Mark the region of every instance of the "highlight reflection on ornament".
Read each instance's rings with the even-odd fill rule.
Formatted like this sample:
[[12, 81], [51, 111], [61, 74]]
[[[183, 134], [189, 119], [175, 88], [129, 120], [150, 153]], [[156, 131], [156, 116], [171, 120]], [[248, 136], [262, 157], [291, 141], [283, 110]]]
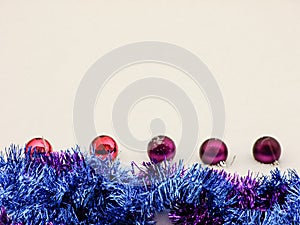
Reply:
[[90, 146], [90, 154], [94, 155], [103, 160], [110, 156], [113, 161], [117, 156], [118, 154], [118, 148], [117, 144], [113, 138], [109, 136], [105, 135], [100, 135], [93, 140]]

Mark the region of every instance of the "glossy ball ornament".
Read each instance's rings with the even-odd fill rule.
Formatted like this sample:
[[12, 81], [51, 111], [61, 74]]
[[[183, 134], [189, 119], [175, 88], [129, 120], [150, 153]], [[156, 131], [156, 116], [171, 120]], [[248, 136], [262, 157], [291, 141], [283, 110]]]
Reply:
[[228, 150], [226, 145], [222, 140], [215, 138], [210, 138], [212, 139], [208, 139], [204, 142], [203, 143], [200, 148], [200, 157], [203, 163], [211, 165], [216, 165], [222, 162], [223, 161], [225, 162], [228, 156]]
[[118, 146], [114, 139], [112, 137], [105, 135], [100, 135], [93, 140], [90, 146], [90, 153], [93, 154], [99, 158], [103, 160], [109, 157], [113, 160], [117, 157], [118, 153]]
[[281, 147], [279, 143], [275, 138], [269, 136], [266, 136], [259, 138], [255, 143], [253, 147], [253, 155], [255, 159], [259, 162], [263, 163], [268, 164], [274, 163], [279, 160], [281, 153]]
[[172, 160], [174, 157], [176, 153], [176, 148], [175, 144], [172, 139], [168, 137], [163, 135], [158, 135], [160, 136], [153, 137], [151, 141], [150, 141], [148, 145], [147, 152], [149, 157], [152, 162], [157, 163], [161, 162], [165, 160]]
[[27, 154], [29, 150], [30, 152], [30, 157], [32, 158], [34, 153], [41, 154], [45, 154], [47, 155], [53, 151], [52, 147], [48, 140], [47, 140], [43, 138], [33, 138], [26, 144], [25, 149], [25, 154]]

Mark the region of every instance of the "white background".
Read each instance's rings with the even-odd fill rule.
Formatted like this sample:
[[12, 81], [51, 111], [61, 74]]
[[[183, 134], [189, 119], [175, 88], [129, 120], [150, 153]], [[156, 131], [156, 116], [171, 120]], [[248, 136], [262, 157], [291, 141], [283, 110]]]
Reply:
[[[178, 45], [196, 54], [208, 67], [214, 76], [222, 92], [226, 109], [226, 130], [223, 138], [230, 150], [229, 161], [236, 155], [236, 160], [229, 170], [244, 174], [249, 170], [256, 171], [267, 171], [272, 167], [254, 162], [251, 151], [254, 141], [262, 135], [270, 135], [276, 137], [282, 145], [282, 156], [280, 160], [280, 169], [291, 168], [300, 169], [299, 146], [300, 105], [299, 101], [300, 91], [300, 2], [295, 0], [215, 1], [143, 1], [63, 1], [53, 0], [48, 2], [32, 1], [0, 1], [0, 101], [1, 105], [0, 118], [0, 148], [3, 149], [13, 143], [22, 145], [35, 136], [43, 136], [51, 142], [55, 150], [65, 149], [76, 145], [73, 124], [73, 103], [79, 83], [92, 64], [103, 55], [114, 49], [127, 44], [140, 41], [162, 41]], [[128, 84], [144, 77], [155, 76], [167, 78], [180, 85], [193, 101], [199, 115], [200, 126], [199, 144], [211, 135], [211, 116], [208, 105], [203, 94], [188, 77], [172, 68], [154, 64], [140, 64], [120, 71], [107, 85], [99, 96], [95, 109], [95, 123], [99, 134], [105, 133], [114, 136], [111, 121], [111, 110], [116, 96]], [[149, 99], [136, 105], [129, 117], [129, 126], [133, 134], [140, 139], [149, 139], [149, 125], [152, 118], [161, 117], [167, 125], [167, 132], [176, 142], [180, 141], [181, 134], [180, 129], [180, 118], [171, 106], [163, 102]], [[132, 159], [141, 162], [148, 159], [146, 153], [138, 153], [126, 150], [121, 144], [120, 159], [127, 165]], [[196, 150], [188, 163], [200, 161]]]

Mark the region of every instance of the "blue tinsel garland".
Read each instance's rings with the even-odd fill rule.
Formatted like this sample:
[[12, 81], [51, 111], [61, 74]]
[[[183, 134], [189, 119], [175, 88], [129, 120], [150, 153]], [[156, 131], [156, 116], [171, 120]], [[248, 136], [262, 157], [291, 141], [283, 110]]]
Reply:
[[282, 174], [278, 169], [273, 170], [270, 176], [255, 177], [250, 174], [244, 177], [233, 175], [196, 164], [189, 168], [184, 168], [183, 163], [172, 164], [164, 162], [160, 164], [144, 163], [141, 167], [132, 162], [132, 169], [121, 168], [119, 161], [112, 162], [108, 160], [103, 161], [93, 156], [84, 158], [78, 147], [69, 151], [51, 153], [50, 155], [41, 155], [35, 152], [33, 157], [28, 154], [24, 156], [24, 150], [12, 145], [4, 156], [0, 156], [0, 225], [19, 224], [17, 225], [34, 224], [56, 225], [67, 224], [135, 224], [142, 225], [155, 224], [155, 215], [160, 212], [168, 212], [169, 218], [173, 224], [230, 225], [282, 225], [300, 225], [300, 179], [296, 172], [292, 170]]

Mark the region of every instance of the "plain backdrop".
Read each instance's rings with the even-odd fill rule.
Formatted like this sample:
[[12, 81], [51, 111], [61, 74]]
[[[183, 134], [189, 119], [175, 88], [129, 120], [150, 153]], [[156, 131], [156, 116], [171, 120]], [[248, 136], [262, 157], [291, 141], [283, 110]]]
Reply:
[[[240, 1], [236, 0], [184, 1], [169, 1], [165, 0], [149, 1], [140, 0], [126, 1], [30, 1], [0, 1], [0, 149], [7, 147], [12, 143], [22, 145], [35, 136], [43, 136], [51, 142], [55, 150], [67, 149], [76, 145], [73, 123], [73, 106], [77, 88], [86, 72], [100, 57], [114, 49], [131, 43], [143, 41], [160, 41], [175, 44], [196, 54], [207, 66], [216, 80], [223, 95], [226, 113], [226, 127], [223, 139], [227, 144], [230, 151], [229, 162], [236, 155], [234, 163], [227, 169], [244, 175], [250, 170], [257, 172], [267, 172], [274, 167], [257, 163], [252, 157], [251, 150], [254, 141], [261, 136], [266, 135], [274, 136], [281, 142], [282, 154], [279, 167], [283, 169], [290, 168], [300, 170], [299, 147], [300, 105], [299, 101], [300, 91], [300, 1], [292, 0], [263, 0]], [[151, 76], [160, 77], [171, 80], [183, 89], [194, 104], [199, 116], [199, 144], [210, 136], [212, 125], [209, 106], [202, 92], [193, 82], [180, 71], [167, 66], [149, 63], [132, 66], [118, 72], [107, 84], [99, 96], [95, 109], [95, 124], [98, 133], [114, 135], [111, 119], [111, 112], [116, 96], [129, 84], [136, 80]], [[161, 117], [166, 125], [166, 132], [178, 143], [182, 135], [192, 135], [188, 133], [181, 134], [181, 119], [174, 107], [164, 101], [154, 98], [136, 103], [128, 117], [128, 124], [133, 136], [142, 140], [150, 139], [149, 128], [152, 118]], [[132, 159], [139, 163], [148, 159], [146, 152], [138, 152], [130, 151], [120, 144], [120, 160], [125, 164], [129, 164]], [[198, 151], [194, 151], [189, 163], [200, 161]]]

